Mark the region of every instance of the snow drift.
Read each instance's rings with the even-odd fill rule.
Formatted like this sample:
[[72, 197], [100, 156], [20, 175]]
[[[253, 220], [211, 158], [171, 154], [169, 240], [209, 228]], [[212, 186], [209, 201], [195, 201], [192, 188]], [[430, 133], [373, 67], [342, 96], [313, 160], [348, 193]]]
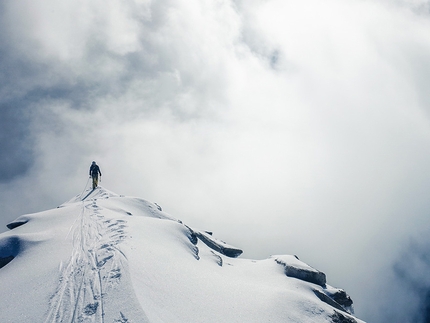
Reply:
[[352, 323], [361, 321], [353, 317], [352, 301], [345, 291], [329, 286], [323, 273], [309, 266], [294, 256], [274, 256], [265, 260], [238, 259], [242, 251], [217, 239], [210, 233], [190, 227], [162, 211], [160, 206], [139, 198], [121, 196], [100, 187], [79, 195], [55, 209], [22, 216], [8, 225], [10, 231], [0, 235], [0, 322], [33, 323], [85, 322], [138, 323], [242, 322], [341, 322]]

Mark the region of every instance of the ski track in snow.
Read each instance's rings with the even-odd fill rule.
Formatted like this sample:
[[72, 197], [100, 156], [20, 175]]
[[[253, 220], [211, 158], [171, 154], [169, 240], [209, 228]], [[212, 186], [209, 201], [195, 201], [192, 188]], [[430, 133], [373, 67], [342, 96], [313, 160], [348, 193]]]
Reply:
[[[127, 259], [118, 246], [126, 237], [125, 229], [127, 228], [125, 220], [106, 219], [99, 211], [96, 198], [90, 202], [82, 201], [82, 208], [67, 237], [72, 234], [73, 249], [71, 257], [65, 265], [60, 264], [60, 279], [56, 290], [50, 301], [50, 308], [45, 323], [58, 323], [62, 322], [83, 323], [105, 323], [104, 299], [111, 289], [119, 284], [123, 273], [124, 263]], [[127, 321], [122, 312], [117, 312], [119, 316]]]

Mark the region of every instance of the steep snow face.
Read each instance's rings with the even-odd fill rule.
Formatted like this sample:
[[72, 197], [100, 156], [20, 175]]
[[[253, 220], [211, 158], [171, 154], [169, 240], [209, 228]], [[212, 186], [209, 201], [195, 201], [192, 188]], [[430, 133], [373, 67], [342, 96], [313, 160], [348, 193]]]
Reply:
[[88, 322], [124, 323], [129, 322], [173, 323], [208, 322], [259, 322], [362, 322], [352, 316], [352, 301], [344, 291], [327, 285], [325, 274], [301, 262], [296, 256], [274, 256], [265, 260], [253, 260], [237, 258], [242, 251], [215, 238], [210, 233], [192, 228], [162, 211], [160, 206], [139, 198], [121, 196], [100, 187], [93, 191], [88, 191], [53, 210], [22, 216], [7, 226], [12, 230], [0, 235], [0, 304], [1, 322], [31, 323]]

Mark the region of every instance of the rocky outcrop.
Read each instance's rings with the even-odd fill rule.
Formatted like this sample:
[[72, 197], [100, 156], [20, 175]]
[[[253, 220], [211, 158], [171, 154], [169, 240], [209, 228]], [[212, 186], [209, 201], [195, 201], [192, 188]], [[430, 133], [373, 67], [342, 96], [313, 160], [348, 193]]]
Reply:
[[355, 320], [352, 316], [346, 315], [345, 315], [337, 311], [334, 311], [334, 315], [333, 313], [330, 317], [332, 319], [332, 323], [358, 323], [356, 319]]
[[16, 222], [12, 222], [8, 224], [7, 223], [7, 227], [11, 230], [27, 223], [29, 221], [14, 221]]
[[[322, 272], [315, 269], [300, 260], [297, 256], [285, 255], [274, 257], [275, 262], [283, 266], [285, 275], [291, 277], [321, 286], [312, 289], [315, 295], [322, 301], [336, 309], [349, 314], [353, 314], [353, 302], [349, 295], [343, 290], [332, 287], [326, 284], [326, 275]], [[350, 322], [348, 321], [338, 321], [341, 322]]]
[[327, 290], [326, 293], [327, 294], [335, 301], [339, 304], [346, 309], [351, 307], [353, 303], [353, 302], [350, 296], [342, 289], [336, 289], [332, 290]]
[[353, 306], [353, 302], [349, 295], [343, 290], [332, 287], [328, 285], [321, 290], [317, 289], [313, 289], [316, 296], [322, 301], [326, 303], [335, 308], [347, 313], [352, 314], [354, 313]]
[[324, 293], [319, 290], [315, 289], [313, 290], [316, 296], [322, 301], [328, 304], [333, 307], [342, 311], [346, 311], [344, 308], [330, 297]]
[[308, 282], [316, 284], [323, 287], [326, 283], [326, 276], [324, 273], [317, 270], [299, 260], [298, 256], [285, 255], [283, 256], [274, 256], [276, 262], [284, 267], [284, 271], [287, 276], [299, 279]]
[[228, 257], [235, 258], [242, 254], [243, 252], [242, 250], [235, 247], [229, 245], [224, 242], [217, 239], [211, 236], [211, 233], [194, 230], [188, 227], [194, 235], [209, 247], [214, 250]]

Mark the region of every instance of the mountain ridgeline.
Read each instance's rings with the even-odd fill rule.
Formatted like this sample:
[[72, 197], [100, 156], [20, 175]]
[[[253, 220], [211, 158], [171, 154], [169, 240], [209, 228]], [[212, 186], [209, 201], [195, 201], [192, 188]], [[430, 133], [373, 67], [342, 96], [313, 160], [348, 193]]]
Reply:
[[241, 259], [242, 250], [218, 239], [210, 232], [196, 229], [165, 213], [160, 206], [140, 198], [122, 196], [99, 187], [76, 197], [54, 209], [21, 216], [7, 226], [11, 230], [0, 235], [0, 304], [1, 322], [16, 323], [58, 323], [62, 322], [81, 323], [191, 323], [309, 322], [358, 323], [364, 322], [353, 316], [353, 302], [345, 291], [328, 285], [325, 274], [302, 262], [297, 256], [287, 255], [272, 256], [264, 260]]

